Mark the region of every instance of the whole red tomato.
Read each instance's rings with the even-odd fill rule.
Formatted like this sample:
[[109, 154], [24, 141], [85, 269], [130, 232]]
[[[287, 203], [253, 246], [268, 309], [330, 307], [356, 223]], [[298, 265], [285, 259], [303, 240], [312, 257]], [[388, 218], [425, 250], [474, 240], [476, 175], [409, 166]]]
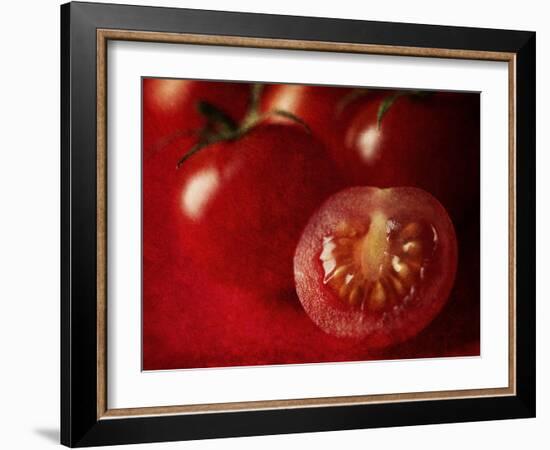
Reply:
[[381, 189], [370, 187], [355, 187], [346, 189], [330, 197], [311, 218], [303, 233], [295, 254], [294, 267], [297, 291], [301, 302], [307, 314], [323, 331], [334, 336], [361, 339], [368, 348], [381, 348], [396, 344], [414, 336], [435, 318], [445, 304], [453, 286], [457, 265], [457, 243], [453, 225], [445, 210], [434, 197], [421, 189], [413, 188], [399, 188]]
[[353, 114], [344, 117], [344, 123], [339, 125], [342, 130], [339, 141], [329, 147], [333, 157], [351, 185], [370, 185], [379, 187], [412, 186], [421, 188], [431, 193], [444, 205], [456, 223], [460, 222], [469, 208], [479, 205], [480, 109], [478, 94], [462, 93], [433, 93], [379, 92], [373, 91], [357, 101]]
[[236, 138], [207, 145], [185, 160], [178, 171], [179, 185], [174, 201], [181, 239], [181, 256], [198, 265], [207, 273], [218, 280], [255, 291], [270, 292], [294, 289], [292, 262], [294, 251], [303, 227], [311, 215], [326, 197], [342, 186], [339, 177], [322, 144], [307, 132], [302, 125], [260, 123]]

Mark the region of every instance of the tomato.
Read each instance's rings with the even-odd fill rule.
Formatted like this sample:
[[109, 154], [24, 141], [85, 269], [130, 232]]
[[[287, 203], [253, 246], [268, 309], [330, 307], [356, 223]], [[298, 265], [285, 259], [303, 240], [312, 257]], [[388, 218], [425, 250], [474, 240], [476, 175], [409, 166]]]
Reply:
[[[349, 96], [353, 93], [353, 89], [340, 87], [286, 84], [268, 85], [262, 97], [262, 108], [263, 112], [276, 111], [282, 111], [292, 114], [304, 122], [311, 130], [313, 134], [327, 146], [333, 145], [337, 137], [342, 132], [336, 119], [344, 110]], [[271, 120], [279, 122], [288, 122], [290, 119], [275, 115]]]
[[143, 107], [143, 148], [146, 156], [164, 149], [175, 141], [184, 137], [192, 137], [206, 122], [204, 116], [198, 113], [197, 106], [199, 101], [204, 101], [214, 104], [236, 121], [242, 118], [245, 114], [249, 99], [250, 85], [245, 83], [236, 83], [174, 79], [152, 78], [144, 78], [142, 87]]
[[326, 149], [300, 125], [261, 123], [237, 138], [208, 145], [185, 161], [179, 170], [180, 183], [174, 201], [181, 238], [181, 255], [199, 265], [216, 280], [242, 287], [248, 290], [274, 293], [283, 290], [293, 290], [293, 255], [301, 232], [311, 214], [331, 194], [341, 187], [338, 175], [327, 155]]
[[363, 97], [358, 99], [352, 114], [344, 117], [344, 123], [337, 125], [343, 130], [336, 145], [329, 146], [331, 153], [350, 185], [369, 185], [378, 187], [409, 186], [422, 188], [437, 198], [450, 213], [455, 223], [461, 221], [470, 207], [479, 207], [480, 114], [478, 94], [462, 93], [429, 93], [383, 92], [372, 91]]
[[418, 188], [399, 188], [381, 189], [370, 187], [355, 187], [346, 189], [330, 197], [311, 218], [302, 235], [294, 259], [294, 270], [297, 292], [304, 309], [309, 316], [322, 330], [331, 335], [364, 340], [365, 345], [372, 348], [380, 348], [401, 342], [417, 334], [436, 317], [446, 302], [453, 285], [457, 266], [457, 243], [453, 225], [445, 210], [433, 196]]
[[183, 154], [198, 141], [200, 129], [206, 125], [206, 117], [197, 110], [198, 103], [202, 101], [214, 103], [234, 121], [241, 120], [247, 110], [250, 94], [250, 85], [242, 83], [229, 83], [175, 79], [144, 78], [142, 82], [142, 107], [143, 209], [143, 264], [144, 276], [147, 277], [150, 270], [155, 270], [155, 265], [162, 256], [159, 250], [162, 246], [162, 240], [176, 234], [172, 226], [172, 200], [176, 193], [180, 176], [176, 168], [176, 164]]

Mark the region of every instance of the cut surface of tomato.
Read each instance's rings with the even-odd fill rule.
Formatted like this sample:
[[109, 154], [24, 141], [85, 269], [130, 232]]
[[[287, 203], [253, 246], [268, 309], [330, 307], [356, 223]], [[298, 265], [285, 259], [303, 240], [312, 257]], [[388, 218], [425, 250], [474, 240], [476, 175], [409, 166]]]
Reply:
[[369, 187], [356, 187], [344, 190], [330, 197], [310, 220], [303, 233], [295, 254], [294, 265], [297, 292], [307, 314], [326, 333], [340, 337], [365, 339], [371, 347], [383, 347], [403, 341], [417, 334], [436, 316], [446, 302], [453, 285], [457, 264], [457, 244], [453, 226], [445, 210], [433, 196], [417, 188], [397, 188], [381, 189]]

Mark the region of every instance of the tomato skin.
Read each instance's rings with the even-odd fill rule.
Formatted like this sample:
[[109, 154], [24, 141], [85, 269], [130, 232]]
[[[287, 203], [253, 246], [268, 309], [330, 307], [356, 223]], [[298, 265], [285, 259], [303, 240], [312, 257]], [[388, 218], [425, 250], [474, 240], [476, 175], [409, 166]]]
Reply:
[[391, 95], [367, 95], [358, 101], [353, 114], [344, 118], [345, 122], [340, 124], [342, 131], [338, 144], [330, 147], [331, 154], [351, 185], [370, 185], [383, 188], [397, 186], [409, 186], [422, 188], [437, 198], [449, 212], [455, 223], [461, 222], [470, 207], [479, 207], [480, 112], [478, 94], [438, 92], [420, 96], [409, 94], [399, 96], [382, 117], [379, 128], [377, 117], [381, 103]]
[[340, 179], [326, 154], [325, 148], [299, 125], [260, 124], [242, 137], [234, 141], [217, 143], [204, 148], [186, 161], [179, 170], [179, 187], [173, 200], [181, 241], [181, 258], [188, 258], [199, 265], [216, 280], [245, 288], [250, 291], [273, 292], [293, 289], [292, 259], [299, 236], [309, 217], [326, 197], [341, 187]]
[[[294, 257], [294, 270], [297, 292], [306, 313], [326, 333], [343, 338], [360, 339], [369, 348], [383, 348], [406, 340], [417, 334], [435, 318], [446, 303], [454, 283], [458, 254], [456, 237], [453, 225], [445, 210], [434, 197], [421, 189], [413, 188], [401, 188], [381, 189], [370, 187], [356, 187], [345, 189], [330, 197], [311, 218], [303, 232]], [[343, 301], [323, 281], [325, 276], [320, 258], [323, 243], [343, 219], [366, 223], [376, 211], [381, 211], [389, 218], [423, 220], [429, 222], [436, 232], [437, 244], [424, 278], [416, 288], [416, 296], [399, 310], [393, 309], [377, 314], [365, 308], [353, 306]]]
[[[347, 108], [343, 108], [346, 98], [353, 90], [353, 88], [326, 86], [317, 86], [285, 84], [269, 85], [264, 92], [262, 98], [262, 110], [266, 112], [276, 110], [281, 110], [291, 113], [308, 125], [314, 135], [318, 138], [328, 147], [335, 144], [341, 132], [340, 122], [336, 120]], [[288, 123], [289, 119], [277, 115], [269, 119], [274, 122]]]

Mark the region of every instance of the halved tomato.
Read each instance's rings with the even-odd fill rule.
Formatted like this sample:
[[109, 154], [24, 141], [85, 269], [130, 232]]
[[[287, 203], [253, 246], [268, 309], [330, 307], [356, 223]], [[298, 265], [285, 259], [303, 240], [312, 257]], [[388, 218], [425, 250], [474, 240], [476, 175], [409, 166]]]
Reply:
[[342, 191], [330, 197], [311, 218], [302, 235], [294, 257], [294, 272], [298, 295], [307, 314], [325, 332], [334, 336], [361, 339], [371, 348], [381, 348], [403, 341], [415, 335], [433, 320], [446, 302], [453, 285], [457, 266], [457, 244], [454, 228], [446, 211], [434, 197], [421, 189], [404, 187], [383, 189], [368, 187], [354, 187]]

